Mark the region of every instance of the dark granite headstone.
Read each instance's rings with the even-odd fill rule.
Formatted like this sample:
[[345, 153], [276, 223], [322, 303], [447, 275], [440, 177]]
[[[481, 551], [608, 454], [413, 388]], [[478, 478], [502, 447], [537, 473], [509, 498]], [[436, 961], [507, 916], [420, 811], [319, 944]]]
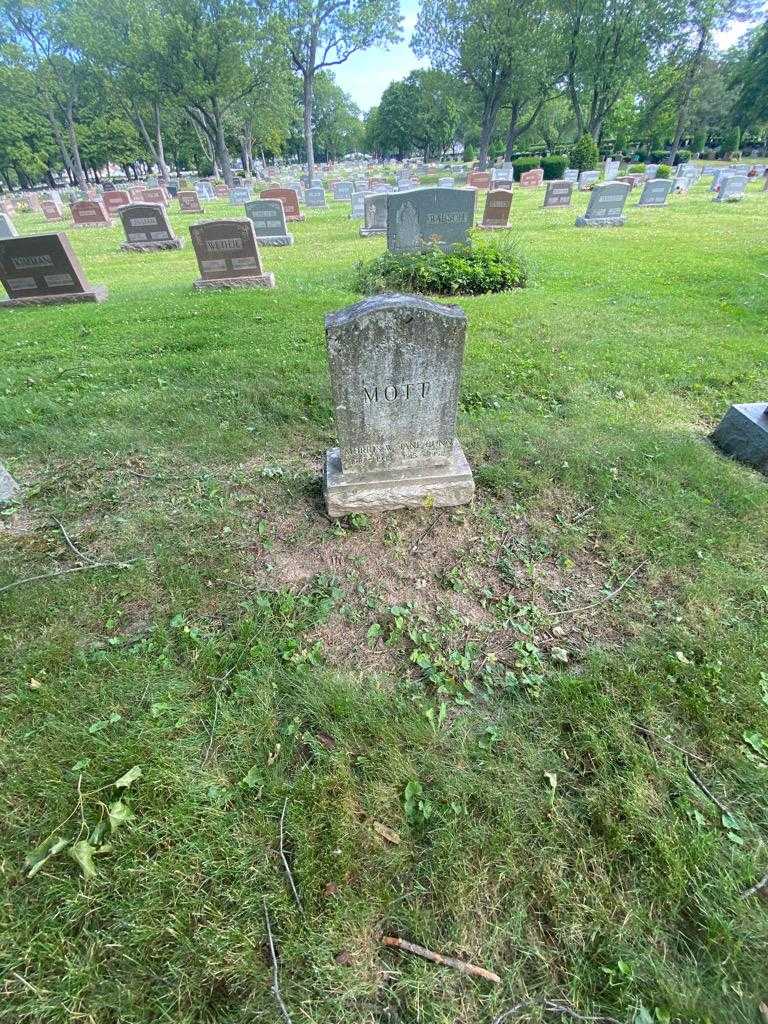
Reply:
[[194, 286], [199, 289], [246, 288], [250, 287], [271, 288], [275, 286], [274, 273], [264, 273], [261, 262], [253, 224], [247, 217], [204, 222], [190, 226], [190, 233], [197, 258], [201, 276]]
[[293, 244], [293, 236], [287, 232], [286, 221], [282, 203], [279, 199], [258, 199], [249, 201], [245, 205], [245, 214], [253, 223], [258, 245], [283, 246]]
[[133, 203], [120, 209], [119, 211], [126, 239], [121, 246], [121, 251], [136, 252], [148, 252], [183, 248], [182, 240], [176, 237], [169, 224], [164, 205], [143, 203]]
[[101, 302], [108, 296], [105, 286], [89, 284], [65, 234], [56, 233], [20, 237], [0, 241], [0, 281], [10, 297], [0, 304], [4, 308], [30, 305], [81, 302]]
[[768, 474], [768, 404], [761, 402], [732, 405], [712, 435], [711, 440], [722, 452], [739, 461]]
[[569, 207], [571, 203], [574, 181], [564, 179], [562, 180], [552, 180], [548, 181], [542, 207], [547, 208]]
[[387, 245], [391, 252], [413, 252], [436, 246], [445, 251], [450, 251], [457, 246], [468, 243], [469, 231], [473, 225], [476, 193], [473, 189], [452, 189], [426, 188], [404, 193], [389, 194], [387, 198]]

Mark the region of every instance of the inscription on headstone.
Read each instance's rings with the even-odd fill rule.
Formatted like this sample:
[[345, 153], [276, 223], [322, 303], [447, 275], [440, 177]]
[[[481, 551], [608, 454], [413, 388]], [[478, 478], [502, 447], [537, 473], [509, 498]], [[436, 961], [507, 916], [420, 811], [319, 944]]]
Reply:
[[673, 187], [674, 183], [672, 179], [666, 179], [652, 178], [645, 183], [638, 204], [640, 206], [664, 206]]
[[548, 181], [543, 203], [544, 208], [568, 207], [571, 203], [574, 182], [570, 180], [552, 180]]
[[56, 233], [13, 238], [0, 241], [0, 282], [10, 297], [0, 304], [5, 308], [29, 305], [78, 302], [101, 302], [108, 296], [105, 286], [89, 284], [65, 234]]
[[490, 173], [483, 171], [476, 171], [469, 174], [467, 182], [468, 186], [478, 189], [486, 189], [490, 187], [491, 178]]
[[326, 317], [326, 335], [335, 418], [339, 447], [327, 451], [323, 488], [329, 516], [336, 517], [359, 511], [379, 511], [404, 507], [449, 506], [470, 502], [475, 494], [472, 474], [455, 433], [466, 330], [466, 315], [459, 307], [442, 305], [412, 296], [387, 295], [371, 298]]
[[194, 190], [179, 190], [177, 196], [180, 212], [187, 214], [204, 213], [198, 192]]
[[143, 201], [147, 203], [160, 204], [166, 206], [170, 198], [164, 188], [155, 186], [144, 190]]
[[264, 273], [262, 266], [253, 224], [248, 217], [204, 222], [190, 226], [190, 232], [201, 276], [194, 286], [199, 289], [245, 288], [250, 287], [274, 288], [275, 280], [273, 273]]
[[468, 233], [473, 224], [476, 193], [473, 189], [451, 189], [427, 188], [404, 193], [390, 194], [387, 198], [387, 242], [389, 250], [395, 252], [417, 251], [435, 245], [447, 252], [468, 241]]
[[543, 183], [543, 169], [539, 168], [535, 168], [521, 173], [519, 182], [520, 186], [525, 188], [538, 187]]
[[287, 232], [286, 220], [281, 200], [275, 199], [258, 199], [249, 201], [245, 205], [245, 214], [253, 223], [257, 241], [260, 245], [275, 246], [293, 245], [293, 236]]
[[586, 213], [576, 219], [576, 226], [622, 226], [626, 220], [623, 214], [625, 203], [631, 188], [625, 183], [614, 181], [615, 182], [595, 184], [591, 192]]
[[322, 186], [313, 186], [308, 188], [305, 194], [306, 204], [308, 208], [326, 208], [326, 201], [325, 192]]
[[102, 203], [94, 200], [80, 200], [72, 203], [70, 208], [73, 216], [74, 226], [78, 228], [101, 227], [111, 227], [112, 223]]
[[482, 223], [478, 227], [488, 230], [507, 228], [512, 200], [512, 192], [507, 190], [494, 188], [487, 193]]
[[159, 204], [133, 203], [120, 209], [119, 213], [125, 234], [125, 240], [121, 245], [121, 251], [132, 251], [147, 252], [164, 250], [181, 249], [183, 244], [181, 239], [176, 237], [169, 224], [164, 206]]
[[717, 202], [731, 202], [738, 201], [744, 198], [745, 190], [747, 179], [745, 175], [731, 175], [721, 176], [717, 193], [713, 200]]

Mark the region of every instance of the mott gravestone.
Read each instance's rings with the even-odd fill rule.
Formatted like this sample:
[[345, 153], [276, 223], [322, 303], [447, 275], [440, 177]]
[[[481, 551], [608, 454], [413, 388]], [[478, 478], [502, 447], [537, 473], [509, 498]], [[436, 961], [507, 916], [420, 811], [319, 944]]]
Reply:
[[595, 185], [590, 194], [588, 207], [584, 215], [576, 218], [576, 226], [582, 227], [587, 226], [607, 227], [614, 226], [624, 226], [626, 219], [623, 213], [626, 200], [631, 188], [628, 184], [614, 181], [609, 183], [602, 183]]
[[64, 233], [20, 237], [0, 241], [0, 282], [10, 297], [0, 303], [4, 309], [32, 305], [81, 302], [101, 302], [107, 298], [107, 289], [100, 285], [90, 285]]
[[119, 211], [126, 239], [121, 245], [121, 250], [131, 252], [148, 252], [181, 249], [183, 245], [182, 240], [176, 237], [169, 224], [164, 206], [159, 204], [133, 203], [125, 207], [121, 207]]
[[446, 252], [468, 242], [469, 230], [473, 227], [476, 196], [475, 189], [452, 189], [426, 188], [403, 193], [389, 194], [387, 198], [387, 248], [393, 252], [412, 252], [436, 246]]
[[253, 288], [273, 288], [275, 283], [274, 273], [264, 273], [262, 266], [253, 224], [249, 218], [238, 218], [205, 222], [190, 226], [190, 233], [198, 262], [201, 276], [195, 283], [196, 289]]
[[388, 294], [368, 299], [326, 317], [326, 336], [338, 446], [327, 451], [323, 487], [329, 517], [340, 517], [354, 512], [381, 511], [406, 507], [451, 506], [472, 501], [475, 481], [456, 435], [456, 422], [466, 331], [466, 315], [459, 307], [439, 304], [418, 297]]
[[287, 232], [286, 220], [282, 202], [278, 199], [259, 199], [250, 201], [245, 204], [245, 214], [253, 223], [257, 241], [259, 245], [276, 246], [293, 245], [293, 235]]

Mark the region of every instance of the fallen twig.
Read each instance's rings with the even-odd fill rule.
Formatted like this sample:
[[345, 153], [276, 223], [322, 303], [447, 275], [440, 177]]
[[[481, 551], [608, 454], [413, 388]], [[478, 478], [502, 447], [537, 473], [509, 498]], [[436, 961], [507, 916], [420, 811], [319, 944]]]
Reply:
[[444, 509], [437, 513], [429, 525], [417, 539], [411, 548], [410, 555], [415, 555], [419, 547], [422, 542], [434, 528], [447, 509]]
[[73, 553], [83, 562], [93, 564], [94, 560], [83, 552], [75, 545], [61, 521], [54, 516], [51, 517], [61, 532], [66, 544]]
[[20, 579], [0, 587], [0, 594], [15, 588], [26, 584], [60, 577], [68, 574], [91, 570], [110, 568], [117, 569], [122, 569], [128, 567], [139, 559], [132, 559], [127, 561], [113, 562], [94, 562], [61, 570]]
[[290, 886], [294, 899], [302, 915], [305, 913], [303, 907], [284, 848], [284, 820], [288, 803], [287, 797], [284, 802], [279, 825], [279, 849], [280, 855]]
[[694, 771], [690, 765], [686, 765], [687, 770], [690, 777], [699, 788], [715, 805], [723, 814], [733, 818], [732, 813], [726, 805], [719, 800], [703, 781]]
[[647, 558], [637, 566], [616, 589], [599, 600], [591, 604], [579, 607], [552, 612], [551, 615], [558, 616], [570, 615], [588, 611], [601, 606], [615, 598], [649, 561]]
[[493, 1024], [501, 1024], [528, 1009], [541, 1008], [547, 1013], [556, 1014], [569, 1017], [574, 1020], [584, 1022], [592, 1022], [592, 1024], [621, 1024], [616, 1018], [602, 1015], [594, 1016], [580, 1014], [568, 1006], [561, 1004], [549, 999], [541, 1000], [525, 1000], [508, 1009], [494, 1019]]
[[431, 951], [424, 947], [393, 936], [384, 936], [382, 940], [385, 945], [406, 951], [438, 964], [451, 967], [463, 973], [482, 978], [497, 984], [503, 983], [500, 976], [479, 966]]
[[686, 757], [691, 758], [701, 763], [707, 763], [706, 758], [685, 749], [674, 743], [670, 738], [656, 734], [644, 727], [636, 724], [636, 728], [640, 733], [649, 738], [660, 741], [665, 743], [682, 754]]
[[272, 966], [272, 983], [271, 990], [274, 996], [281, 1014], [286, 1024], [292, 1024], [292, 1021], [281, 995], [279, 984], [278, 964], [267, 906], [265, 898], [263, 902], [266, 928]]
[[768, 872], [760, 881], [743, 892], [741, 894], [741, 898], [745, 899], [751, 896], [768, 889]]

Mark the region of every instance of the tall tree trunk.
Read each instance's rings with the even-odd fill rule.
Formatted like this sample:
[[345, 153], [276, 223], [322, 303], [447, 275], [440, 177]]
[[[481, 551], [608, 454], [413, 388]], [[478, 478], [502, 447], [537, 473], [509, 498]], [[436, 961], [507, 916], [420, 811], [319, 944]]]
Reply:
[[699, 69], [701, 58], [707, 44], [709, 35], [709, 27], [703, 25], [700, 30], [700, 34], [697, 48], [685, 74], [682, 85], [675, 134], [669, 156], [670, 166], [674, 164], [680, 145], [687, 117], [691, 95]]
[[497, 118], [500, 104], [500, 95], [498, 91], [485, 99], [482, 117], [478, 157], [478, 165], [480, 170], [485, 170], [488, 164], [490, 144]]
[[216, 152], [221, 171], [225, 184], [229, 187], [233, 187], [233, 176], [229, 154], [226, 143], [224, 132], [223, 118], [217, 97], [212, 98], [213, 117], [215, 124], [215, 144]]
[[159, 102], [154, 104], [156, 152], [158, 169], [160, 175], [163, 182], [167, 183], [169, 180], [169, 169], [165, 159], [164, 143], [162, 131], [161, 116], [161, 110]]
[[72, 179], [72, 164], [71, 157], [59, 124], [52, 110], [46, 107], [46, 116], [64, 164], [65, 169], [70, 178], [70, 183]]
[[[308, 69], [304, 74], [303, 97], [304, 132], [306, 153], [307, 173], [310, 185], [314, 178], [314, 152], [312, 119], [313, 113], [313, 85], [314, 71], [309, 64]], [[313, 55], [311, 63], [315, 62]]]
[[87, 179], [84, 170], [80, 154], [73, 114], [72, 105], [70, 104], [66, 111], [67, 130], [70, 150], [72, 158], [72, 169], [78, 185], [81, 189], [85, 189], [87, 185]]
[[512, 104], [509, 124], [507, 132], [505, 147], [505, 159], [507, 162], [511, 161], [515, 143], [520, 134], [517, 128], [519, 117], [520, 103], [516, 99]]

